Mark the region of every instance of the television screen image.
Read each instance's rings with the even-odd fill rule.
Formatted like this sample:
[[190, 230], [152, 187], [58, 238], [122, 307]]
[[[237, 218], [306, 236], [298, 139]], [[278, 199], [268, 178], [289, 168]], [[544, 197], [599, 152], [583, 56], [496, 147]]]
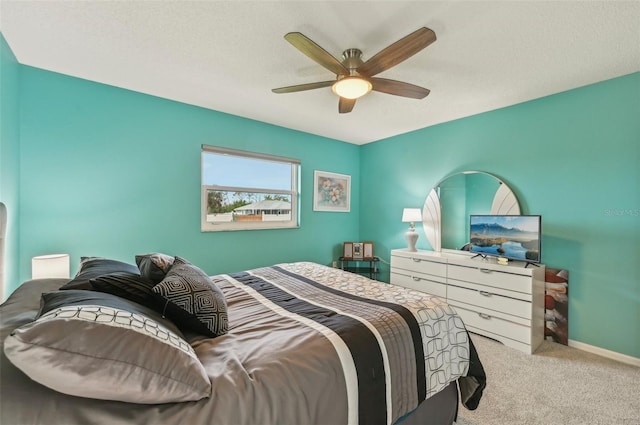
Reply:
[[541, 215], [470, 215], [470, 251], [482, 255], [496, 256], [538, 264], [541, 260]]

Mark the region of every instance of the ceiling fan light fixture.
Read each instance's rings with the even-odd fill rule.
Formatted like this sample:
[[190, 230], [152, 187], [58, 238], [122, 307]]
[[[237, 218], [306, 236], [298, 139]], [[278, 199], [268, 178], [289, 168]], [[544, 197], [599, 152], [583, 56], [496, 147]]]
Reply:
[[353, 76], [348, 76], [336, 81], [332, 86], [332, 91], [341, 97], [348, 99], [357, 99], [372, 91], [372, 86], [371, 82], [364, 78]]

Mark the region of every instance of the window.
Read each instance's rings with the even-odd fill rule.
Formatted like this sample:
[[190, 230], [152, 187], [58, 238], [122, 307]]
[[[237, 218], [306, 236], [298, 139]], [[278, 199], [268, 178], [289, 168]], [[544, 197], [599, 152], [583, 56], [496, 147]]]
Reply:
[[300, 160], [257, 153], [203, 145], [201, 157], [202, 180], [201, 185], [201, 231], [216, 231], [285, 228], [299, 227], [298, 180]]

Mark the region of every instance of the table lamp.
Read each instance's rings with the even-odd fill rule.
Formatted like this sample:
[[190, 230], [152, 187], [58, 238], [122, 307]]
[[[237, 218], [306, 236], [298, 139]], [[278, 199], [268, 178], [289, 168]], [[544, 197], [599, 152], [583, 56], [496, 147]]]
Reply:
[[410, 224], [409, 230], [405, 233], [405, 237], [407, 240], [408, 246], [407, 250], [411, 252], [417, 252], [416, 243], [419, 235], [415, 231], [415, 221], [422, 221], [421, 213], [420, 209], [416, 208], [404, 208], [402, 218], [402, 222], [409, 222]]

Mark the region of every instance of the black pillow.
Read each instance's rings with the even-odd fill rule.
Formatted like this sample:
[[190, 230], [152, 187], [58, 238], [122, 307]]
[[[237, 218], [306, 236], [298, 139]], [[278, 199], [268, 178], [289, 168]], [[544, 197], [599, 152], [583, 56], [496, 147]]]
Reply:
[[140, 275], [138, 268], [134, 265], [115, 260], [98, 257], [82, 257], [79, 269], [73, 280], [61, 287], [62, 290], [77, 289], [92, 290], [90, 279], [116, 272], [125, 272]]
[[174, 263], [164, 279], [151, 290], [161, 296], [164, 304], [163, 313], [182, 329], [191, 330], [212, 337], [223, 335], [228, 331], [227, 305], [222, 291], [214, 284], [206, 273], [186, 260], [176, 256]]
[[154, 292], [152, 290], [154, 283], [142, 276], [127, 272], [117, 272], [90, 279], [90, 283], [93, 290], [110, 294], [129, 300], [156, 310], [162, 307], [158, 302]]
[[68, 290], [46, 293], [42, 293], [40, 308], [36, 320], [48, 312], [62, 307], [75, 306], [85, 306], [90, 305], [108, 307], [127, 311], [134, 314], [140, 314], [153, 320], [162, 325], [182, 338], [184, 337], [175, 324], [167, 318], [163, 318], [159, 312], [134, 302], [111, 294], [89, 290]]
[[135, 257], [136, 263], [140, 272], [140, 274], [156, 284], [163, 280], [174, 262], [174, 258], [175, 257], [160, 253], [149, 253], [151, 254], [137, 255]]

